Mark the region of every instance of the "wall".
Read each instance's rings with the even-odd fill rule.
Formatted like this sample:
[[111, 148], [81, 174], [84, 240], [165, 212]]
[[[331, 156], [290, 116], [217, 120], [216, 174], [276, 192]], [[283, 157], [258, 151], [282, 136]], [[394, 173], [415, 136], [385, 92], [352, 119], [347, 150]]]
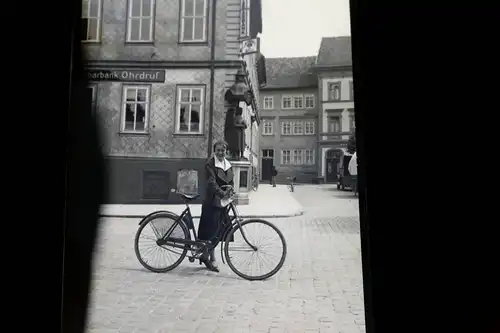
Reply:
[[226, 5], [224, 19], [222, 20], [217, 19], [217, 25], [225, 25], [225, 30], [216, 30], [217, 37], [216, 40], [225, 46], [223, 54], [225, 59], [230, 60], [240, 60], [239, 52], [240, 46], [240, 42], [239, 40], [240, 36], [241, 4], [241, 0], [223, 0]]
[[[108, 203], [148, 203], [163, 202], [143, 198], [144, 171], [159, 170], [169, 174], [161, 176], [169, 180], [159, 180], [160, 187], [178, 188], [177, 174], [180, 169], [198, 170], [198, 190], [203, 193], [204, 185], [203, 166], [208, 156], [208, 136], [210, 123], [209, 114], [210, 73], [209, 69], [177, 69], [167, 71], [165, 83], [155, 83], [151, 84], [148, 134], [128, 134], [120, 133], [122, 114], [122, 82], [101, 82], [97, 83], [98, 90], [96, 103], [97, 107], [96, 112], [100, 120], [104, 142], [103, 150], [105, 155], [109, 156], [112, 168], [109, 174], [111, 196]], [[205, 85], [205, 89], [203, 125], [204, 130], [202, 135], [185, 135], [175, 134], [177, 84], [188, 84]], [[215, 70], [214, 93], [213, 136], [215, 140], [222, 138], [225, 113], [223, 96], [225, 92], [226, 69]], [[173, 198], [159, 195], [170, 203]]]
[[[167, 70], [166, 83], [155, 83], [151, 84], [149, 115], [149, 133], [145, 135], [137, 134], [120, 134], [120, 123], [122, 119], [122, 82], [99, 82], [98, 87], [98, 97], [97, 102], [99, 119], [104, 128], [106, 146], [105, 147], [105, 154], [115, 156], [131, 156], [175, 158], [207, 158], [207, 138], [209, 127], [208, 111], [209, 107], [210, 72], [207, 68], [197, 70]], [[177, 84], [190, 84], [205, 86], [203, 118], [203, 134], [196, 136], [179, 135], [174, 133], [177, 120], [176, 115]]]
[[[108, 183], [108, 197], [105, 199], [104, 204], [179, 204], [183, 203], [179, 196], [171, 191], [173, 189], [179, 189], [184, 192], [189, 193], [201, 193], [202, 197], [192, 202], [200, 203], [203, 198], [206, 185], [204, 174], [204, 169], [205, 159], [171, 159], [147, 158], [109, 157], [107, 160], [107, 170], [105, 177]], [[186, 172], [190, 174], [183, 177]]]
[[[317, 176], [317, 165], [316, 161], [318, 153], [317, 148], [318, 115], [319, 105], [318, 93], [316, 88], [304, 88], [302, 89], [270, 90], [266, 89], [261, 91], [260, 102], [261, 117], [263, 122], [260, 127], [260, 149], [274, 149], [274, 164], [278, 171], [278, 175], [277, 180], [281, 182], [286, 181], [286, 177], [293, 176], [297, 177], [297, 181], [308, 182], [312, 182]], [[281, 149], [310, 149], [314, 151], [315, 164], [311, 165], [281, 165]], [[281, 121], [314, 121], [315, 125], [314, 135], [281, 135]], [[284, 95], [305, 95], [308, 94], [313, 94], [315, 98], [314, 108], [308, 109], [304, 108], [300, 109], [282, 109], [281, 98]], [[274, 108], [271, 110], [264, 109], [263, 102], [265, 96], [272, 96], [274, 99]], [[263, 135], [264, 123], [270, 120], [273, 124], [273, 135]]]
[[[328, 127], [327, 120], [328, 114], [325, 110], [336, 110], [341, 112], [341, 127], [342, 131], [350, 131], [350, 116], [349, 109], [354, 109], [354, 102], [350, 90], [351, 85], [353, 80], [351, 72], [340, 72], [338, 73], [321, 74], [319, 78], [320, 79], [322, 108], [321, 124], [322, 132], [328, 132]], [[328, 94], [328, 85], [332, 82], [341, 82], [341, 101], [329, 101]], [[322, 140], [326, 140], [328, 138], [323, 135]], [[341, 138], [345, 140], [349, 138], [345, 136]]]
[[[206, 43], [179, 44], [180, 24], [180, 0], [157, 0], [155, 5], [154, 42], [150, 43], [126, 43], [127, 13], [128, 0], [102, 1], [102, 16], [101, 43], [85, 43], [87, 51], [88, 60], [119, 60], [132, 61], [136, 60], [149, 61], [153, 60], [170, 61], [197, 61], [210, 59], [211, 29], [211, 24], [213, 5], [213, 0], [208, 0], [206, 36]], [[215, 50], [216, 60], [227, 59], [237, 60], [234, 43], [237, 38], [234, 34], [234, 30], [239, 23], [239, 10], [240, 4], [239, 0], [217, 0]]]
[[[179, 201], [176, 197], [169, 194], [169, 190], [178, 186], [178, 172], [188, 170], [198, 173], [198, 177], [196, 188], [203, 193], [204, 187], [203, 166], [208, 156], [209, 130], [211, 125], [213, 142], [223, 138], [225, 116], [224, 93], [233, 83], [237, 69], [216, 68], [215, 72], [213, 122], [210, 124], [210, 70], [207, 65], [210, 60], [213, 0], [208, 0], [207, 25], [207, 42], [188, 44], [179, 43], [180, 24], [179, 24], [180, 0], [156, 0], [153, 42], [136, 44], [126, 43], [127, 13], [127, 0], [103, 1], [102, 6], [101, 39], [99, 43], [84, 43], [88, 62], [98, 61], [101, 69], [112, 67], [120, 61], [133, 63], [139, 61], [150, 64], [152, 70], [156, 66], [164, 66], [166, 61], [171, 64], [166, 70], [166, 79], [164, 83], [152, 83], [150, 90], [149, 129], [148, 134], [120, 134], [120, 122], [122, 118], [122, 82], [98, 82], [97, 87], [96, 111], [101, 120], [104, 143], [103, 149], [108, 158], [110, 167], [108, 174], [111, 194], [107, 203], [174, 203]], [[193, 84], [205, 86], [203, 135], [174, 135], [177, 84]], [[239, 60], [239, 46], [240, 0], [217, 0], [215, 43], [215, 60]], [[178, 61], [185, 69], [171, 69]], [[200, 60], [205, 62], [205, 68], [195, 68]], [[250, 80], [254, 80], [255, 75], [252, 71]], [[251, 134], [247, 140], [252, 140]]]

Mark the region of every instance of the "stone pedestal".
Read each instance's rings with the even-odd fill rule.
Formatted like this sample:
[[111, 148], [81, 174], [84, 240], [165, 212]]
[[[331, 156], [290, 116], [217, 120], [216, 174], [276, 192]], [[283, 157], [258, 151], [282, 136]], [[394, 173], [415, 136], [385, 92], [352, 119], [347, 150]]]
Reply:
[[251, 180], [251, 163], [248, 161], [238, 161], [230, 160], [232, 167], [234, 175], [235, 202], [238, 205], [245, 205], [249, 204], [249, 191]]

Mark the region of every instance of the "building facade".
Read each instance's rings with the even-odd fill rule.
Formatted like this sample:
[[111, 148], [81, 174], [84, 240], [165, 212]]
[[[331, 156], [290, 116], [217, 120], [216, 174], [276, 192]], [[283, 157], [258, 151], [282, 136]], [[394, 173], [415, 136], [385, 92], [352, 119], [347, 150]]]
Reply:
[[[108, 161], [107, 179], [110, 193], [106, 203], [117, 204], [179, 203], [179, 199], [171, 190], [203, 193], [205, 186], [204, 163], [212, 153], [212, 144], [223, 137], [225, 116], [224, 93], [234, 82], [236, 71], [243, 69], [254, 96], [258, 96], [259, 80], [263, 75], [258, 73], [260, 53], [242, 56], [240, 52], [241, 39], [254, 38], [262, 31], [260, 0], [83, 0], [82, 22], [87, 28], [87, 35], [83, 43], [86, 50], [86, 68], [89, 81], [88, 97], [93, 100], [93, 109], [102, 125], [103, 151]], [[252, 133], [259, 133], [258, 101], [254, 99], [251, 106], [245, 107], [246, 116], [250, 121], [248, 143], [252, 142]], [[255, 153], [256, 147], [248, 144], [248, 154]]]
[[266, 71], [267, 79], [266, 86], [261, 89], [260, 96], [261, 136], [260, 140], [261, 156], [261, 168], [260, 173], [262, 181], [270, 180], [271, 165], [275, 166], [278, 172], [277, 182], [286, 182], [286, 177], [296, 177], [297, 182], [313, 182], [317, 177], [318, 173], [317, 152], [318, 118], [320, 106], [317, 86], [318, 81], [313, 68], [316, 57], [279, 58], [266, 59]]
[[267, 81], [266, 86], [261, 88], [260, 97], [261, 123], [261, 178], [264, 182], [270, 178], [270, 166], [275, 165], [278, 171], [278, 181], [285, 182], [287, 177], [295, 176], [298, 182], [321, 182], [332, 183], [337, 181], [341, 149], [345, 149], [350, 135], [354, 133], [355, 126], [354, 109], [354, 90], [352, 70], [351, 41], [350, 37], [328, 37], [322, 39], [318, 55], [313, 57], [282, 58], [268, 59], [266, 65]]
[[329, 184], [337, 181], [337, 177], [340, 149], [345, 148], [350, 134], [354, 133], [355, 126], [354, 109], [354, 90], [352, 68], [351, 37], [329, 37], [322, 40], [314, 68], [317, 74], [318, 86], [318, 92], [320, 100], [319, 119], [319, 128], [317, 149], [319, 153], [318, 164], [318, 177]]

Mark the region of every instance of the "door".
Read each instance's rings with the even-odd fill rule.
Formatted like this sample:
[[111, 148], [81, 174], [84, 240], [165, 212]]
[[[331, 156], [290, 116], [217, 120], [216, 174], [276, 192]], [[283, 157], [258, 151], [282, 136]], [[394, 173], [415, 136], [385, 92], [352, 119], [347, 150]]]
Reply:
[[337, 149], [332, 149], [327, 151], [325, 159], [325, 179], [326, 183], [334, 183], [338, 181], [338, 173], [340, 158], [342, 154], [341, 150]]
[[335, 158], [327, 158], [326, 161], [326, 182], [328, 183], [332, 183], [337, 182], [338, 179], [337, 174], [338, 164], [339, 160]]
[[274, 150], [272, 149], [264, 149], [263, 148], [262, 153], [261, 168], [262, 166], [261, 179], [263, 181], [271, 181], [272, 173], [272, 167], [274, 164]]
[[96, 87], [93, 85], [91, 85], [86, 87], [85, 91], [84, 100], [83, 102], [86, 110], [90, 110], [88, 114], [93, 115], [95, 111], [95, 102]]

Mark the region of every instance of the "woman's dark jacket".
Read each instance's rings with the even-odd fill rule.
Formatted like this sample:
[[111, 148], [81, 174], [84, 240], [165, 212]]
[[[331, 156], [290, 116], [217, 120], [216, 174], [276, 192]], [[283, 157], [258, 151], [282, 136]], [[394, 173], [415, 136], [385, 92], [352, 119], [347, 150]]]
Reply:
[[208, 204], [215, 205], [214, 201], [216, 197], [221, 198], [224, 196], [224, 192], [221, 188], [221, 186], [226, 185], [234, 186], [234, 176], [232, 167], [225, 171], [215, 166], [215, 157], [211, 157], [207, 162], [205, 166], [207, 181], [206, 195], [204, 200], [204, 204]]

